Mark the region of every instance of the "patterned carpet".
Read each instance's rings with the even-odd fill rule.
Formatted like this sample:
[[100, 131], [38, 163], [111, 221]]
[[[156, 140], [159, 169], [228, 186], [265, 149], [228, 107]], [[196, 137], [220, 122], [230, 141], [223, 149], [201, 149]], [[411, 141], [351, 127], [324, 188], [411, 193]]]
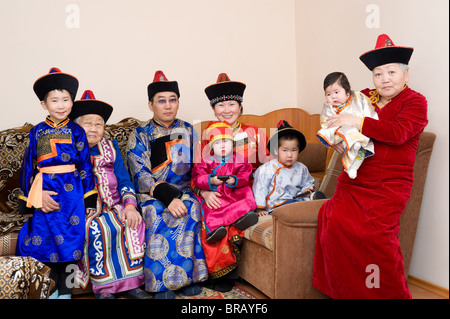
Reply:
[[[202, 292], [198, 295], [189, 297], [184, 295], [180, 292], [176, 292], [176, 299], [258, 299], [254, 295], [246, 290], [243, 286], [236, 282], [233, 288], [230, 292], [223, 293], [201, 286]], [[78, 291], [78, 293], [72, 296], [72, 299], [95, 299], [94, 295], [90, 287], [88, 292]], [[125, 299], [124, 297], [120, 295], [116, 295], [116, 299]]]
[[232, 290], [230, 292], [222, 293], [202, 286], [202, 292], [198, 295], [190, 297], [184, 296], [183, 294], [179, 293], [176, 294], [176, 299], [256, 299], [256, 297], [244, 289], [243, 287], [236, 283]]

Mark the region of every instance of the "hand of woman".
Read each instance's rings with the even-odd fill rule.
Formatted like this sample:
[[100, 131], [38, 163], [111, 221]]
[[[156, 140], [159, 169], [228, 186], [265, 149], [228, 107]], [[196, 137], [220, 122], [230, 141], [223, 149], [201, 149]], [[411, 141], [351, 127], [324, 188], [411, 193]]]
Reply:
[[88, 208], [86, 210], [86, 219], [90, 218], [93, 215], [97, 212], [96, 209]]
[[123, 222], [127, 221], [127, 226], [134, 230], [138, 227], [138, 225], [142, 222], [142, 218], [140, 214], [137, 210], [135, 206], [131, 205], [126, 205], [121, 214], [121, 218]]
[[203, 190], [201, 191], [201, 196], [203, 197], [208, 208], [213, 209], [217, 209], [221, 207], [221, 203], [219, 197], [222, 195], [218, 192]]
[[327, 120], [328, 124], [327, 127], [329, 128], [333, 127], [352, 126], [360, 130], [363, 119], [349, 114], [338, 114], [340, 115], [336, 115], [330, 116]]
[[182, 200], [181, 200], [177, 198], [173, 199], [167, 208], [171, 212], [174, 217], [178, 218], [182, 217], [186, 215], [188, 211]]
[[59, 204], [50, 196], [55, 196], [59, 194], [57, 192], [51, 191], [43, 190], [42, 202], [42, 212], [47, 213], [54, 211], [58, 211], [60, 209]]

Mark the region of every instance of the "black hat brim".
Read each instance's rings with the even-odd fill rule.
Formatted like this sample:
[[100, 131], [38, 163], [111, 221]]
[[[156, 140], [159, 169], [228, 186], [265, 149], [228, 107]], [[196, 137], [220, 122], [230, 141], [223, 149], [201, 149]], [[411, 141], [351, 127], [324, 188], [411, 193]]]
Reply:
[[153, 82], [149, 84], [147, 88], [149, 101], [151, 101], [156, 94], [160, 92], [174, 92], [178, 97], [179, 99], [180, 95], [178, 84], [176, 81], [163, 81], [159, 82]]
[[79, 84], [78, 79], [73, 76], [66, 73], [56, 72], [54, 73], [50, 73], [43, 76], [36, 80], [33, 86], [33, 89], [40, 101], [43, 101], [48, 92], [55, 90], [67, 90], [71, 95], [74, 101], [78, 88]]
[[205, 88], [205, 92], [212, 106], [217, 103], [221, 101], [232, 100], [237, 100], [242, 102], [243, 96], [246, 86], [244, 83], [233, 81], [226, 81], [224, 82], [216, 83], [209, 86]]
[[301, 153], [305, 148], [307, 143], [306, 140], [305, 136], [299, 131], [293, 128], [282, 128], [277, 131], [269, 140], [267, 144], [267, 148], [272, 155], [276, 156], [276, 152], [273, 150], [278, 149], [279, 143], [279, 138], [286, 135], [295, 135], [297, 138], [299, 143], [298, 148], [299, 146], [299, 153]]
[[99, 100], [79, 100], [75, 101], [70, 114], [69, 117], [70, 120], [74, 120], [79, 117], [90, 114], [94, 114], [98, 115], [102, 117], [105, 123], [107, 122], [113, 110], [113, 107], [107, 103]]
[[413, 48], [407, 47], [385, 47], [378, 49], [372, 50], [365, 53], [360, 56], [360, 60], [365, 64], [368, 69], [372, 71], [376, 67], [387, 64], [392, 63], [402, 63], [407, 65], [410, 59], [413, 52]]

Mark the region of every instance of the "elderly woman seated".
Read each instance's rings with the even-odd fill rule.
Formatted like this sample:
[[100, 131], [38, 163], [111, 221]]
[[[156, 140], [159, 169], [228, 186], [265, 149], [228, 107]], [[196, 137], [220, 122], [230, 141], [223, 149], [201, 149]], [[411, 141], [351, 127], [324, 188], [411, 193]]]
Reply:
[[101, 299], [111, 299], [115, 298], [114, 294], [123, 292], [126, 298], [145, 299], [152, 297], [139, 287], [144, 284], [143, 266], [145, 225], [137, 207], [134, 186], [124, 165], [118, 144], [116, 140], [110, 141], [103, 137], [104, 125], [112, 113], [113, 108], [107, 103], [95, 99], [92, 91], [85, 91], [81, 100], [74, 102], [73, 108], [69, 117], [81, 126], [86, 132], [93, 168], [99, 195], [99, 199], [96, 213], [86, 216], [86, 236], [84, 256], [80, 265], [81, 271], [78, 279], [81, 285], [85, 287], [90, 279], [96, 298]]

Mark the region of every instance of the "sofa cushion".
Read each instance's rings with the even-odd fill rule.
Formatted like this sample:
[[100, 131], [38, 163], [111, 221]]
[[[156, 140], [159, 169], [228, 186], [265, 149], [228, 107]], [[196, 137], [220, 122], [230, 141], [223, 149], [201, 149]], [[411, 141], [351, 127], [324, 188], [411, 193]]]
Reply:
[[10, 256], [8, 257], [0, 257], [0, 299], [47, 299], [55, 283], [49, 276], [50, 274], [50, 268], [44, 264], [31, 257], [24, 257]]
[[126, 150], [128, 137], [131, 132], [140, 124], [140, 121], [132, 117], [128, 117], [120, 121], [120, 122], [109, 125], [105, 125], [104, 137], [111, 140], [115, 139], [117, 141], [123, 157], [125, 166], [127, 165], [126, 156]]
[[273, 224], [271, 215], [267, 215], [259, 217], [258, 223], [249, 228], [245, 230], [244, 237], [245, 238], [258, 244], [272, 251], [273, 251]]
[[17, 244], [18, 232], [9, 232], [2, 234], [0, 231], [0, 256], [8, 256], [15, 255], [16, 249]]
[[18, 206], [17, 199], [17, 194], [20, 188], [19, 182], [22, 159], [27, 144], [29, 132], [33, 125], [29, 123], [25, 123], [22, 127], [18, 127], [0, 131], [0, 213], [7, 214], [16, 211]]

